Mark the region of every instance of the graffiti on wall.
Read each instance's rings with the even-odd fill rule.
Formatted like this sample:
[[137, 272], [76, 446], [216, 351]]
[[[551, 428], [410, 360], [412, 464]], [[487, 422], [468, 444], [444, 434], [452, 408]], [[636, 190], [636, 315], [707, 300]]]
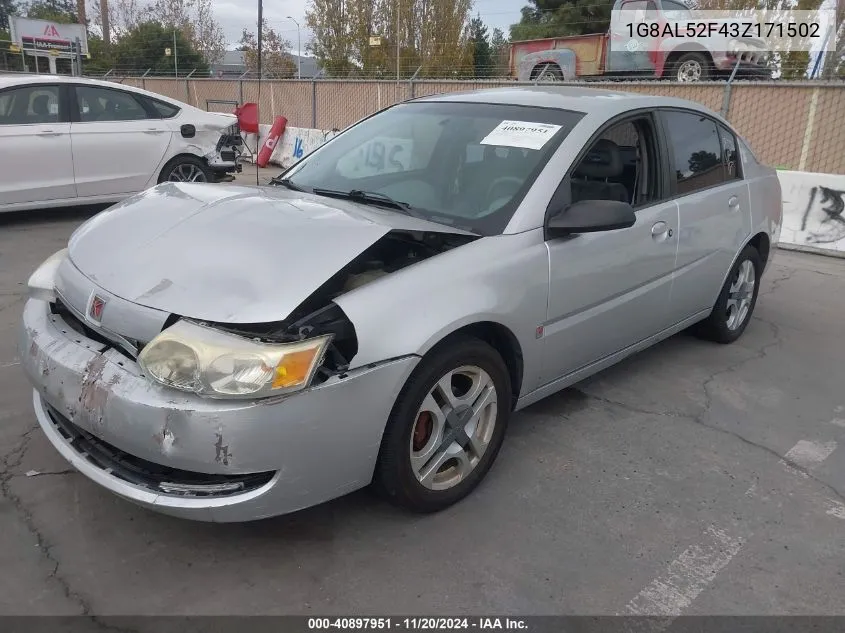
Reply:
[[821, 186], [814, 186], [810, 191], [808, 203], [802, 219], [801, 231], [806, 232], [805, 239], [806, 244], [830, 244], [845, 239], [845, 196], [845, 191]]

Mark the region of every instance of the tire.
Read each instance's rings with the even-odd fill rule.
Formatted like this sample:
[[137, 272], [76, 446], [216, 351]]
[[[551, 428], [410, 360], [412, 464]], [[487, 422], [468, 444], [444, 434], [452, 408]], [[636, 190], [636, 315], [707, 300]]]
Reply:
[[[214, 173], [205, 161], [197, 157], [191, 156], [178, 156], [167, 163], [162, 170], [159, 176], [158, 184], [170, 181], [181, 182], [205, 182], [210, 183], [215, 182]], [[179, 174], [185, 176], [180, 179]], [[193, 175], [193, 179], [187, 176]]]
[[535, 81], [559, 82], [564, 80], [563, 72], [557, 64], [546, 64], [545, 66], [534, 68], [532, 80]]
[[693, 52], [682, 54], [673, 65], [672, 70], [672, 79], [679, 82], [692, 82], [705, 81], [709, 80], [712, 74], [712, 65], [707, 56], [701, 53]]
[[[508, 370], [499, 353], [485, 342], [466, 336], [455, 336], [438, 345], [425, 356], [408, 380], [396, 401], [388, 420], [382, 442], [374, 479], [375, 488], [393, 504], [420, 513], [436, 512], [450, 506], [465, 497], [480, 483], [494, 462], [503, 442], [511, 409], [511, 385]], [[445, 401], [437, 386], [454, 371], [454, 376], [449, 383], [453, 397], [468, 389], [466, 402], [472, 401], [474, 393], [484, 385], [474, 402], [486, 404], [477, 406], [475, 416], [460, 406], [439, 405]], [[490, 381], [479, 374], [477, 382], [461, 372], [471, 368], [481, 370]], [[441, 414], [439, 418], [424, 410], [428, 403], [439, 406]], [[444, 418], [455, 425], [437, 422], [450, 408], [452, 412]], [[479, 454], [474, 448], [484, 443], [485, 447]], [[456, 433], [459, 428], [457, 440], [448, 434]], [[476, 461], [472, 468], [468, 466], [474, 457]], [[423, 473], [434, 473], [424, 479]], [[490, 396], [495, 396], [495, 403], [490, 401]], [[454, 459], [453, 454], [464, 457]]]
[[[758, 251], [752, 246], [748, 245], [742, 251], [733, 266], [727, 278], [711, 313], [707, 319], [694, 326], [693, 333], [702, 338], [718, 343], [727, 344], [732, 343], [740, 338], [752, 317], [758, 295], [762, 268], [762, 264]], [[740, 319], [732, 322], [730, 317], [738, 311], [742, 314], [739, 306], [743, 303], [731, 297], [732, 292], [740, 292], [748, 293], [747, 282], [744, 289], [736, 289], [740, 274], [749, 270], [749, 266], [753, 273], [753, 288], [751, 288], [747, 309]]]

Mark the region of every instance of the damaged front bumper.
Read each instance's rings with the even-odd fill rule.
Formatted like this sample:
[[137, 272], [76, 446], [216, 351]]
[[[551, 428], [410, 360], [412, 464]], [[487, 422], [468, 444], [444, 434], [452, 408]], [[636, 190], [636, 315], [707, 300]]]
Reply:
[[23, 366], [34, 387], [34, 410], [45, 435], [62, 455], [83, 474], [118, 495], [143, 506], [180, 517], [209, 521], [248, 521], [295, 511], [342, 495], [367, 485], [371, 481], [385, 424], [394, 401], [419, 358], [409, 357], [372, 365], [337, 376], [313, 388], [288, 397], [244, 402], [213, 400], [164, 388], [143, 377], [140, 367], [123, 353], [75, 332], [41, 299], [29, 299], [25, 307], [18, 341]]

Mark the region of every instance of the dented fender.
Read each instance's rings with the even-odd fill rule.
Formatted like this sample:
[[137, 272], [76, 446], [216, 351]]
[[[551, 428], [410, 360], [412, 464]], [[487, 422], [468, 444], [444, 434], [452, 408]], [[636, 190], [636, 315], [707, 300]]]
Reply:
[[519, 343], [524, 360], [523, 393], [533, 390], [540, 378], [541, 346], [536, 337], [537, 328], [545, 322], [549, 283], [548, 254], [541, 229], [522, 233], [483, 238], [424, 261], [354, 290], [334, 300], [354, 325], [358, 343], [358, 352], [349, 366], [353, 369], [390, 358], [412, 355], [423, 356], [439, 342], [462, 327], [483, 322], [493, 322], [509, 329]]

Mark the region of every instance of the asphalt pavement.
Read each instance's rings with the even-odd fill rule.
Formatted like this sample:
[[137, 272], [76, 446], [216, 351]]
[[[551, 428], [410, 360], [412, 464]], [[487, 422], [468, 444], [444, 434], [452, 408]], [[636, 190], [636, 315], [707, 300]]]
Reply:
[[708, 344], [683, 333], [514, 416], [499, 459], [482, 486], [462, 503], [436, 515], [418, 516], [399, 511], [365, 491], [296, 514], [250, 524], [222, 525], [194, 523], [155, 514], [120, 500], [69, 469], [38, 429], [31, 408], [31, 392], [21, 371], [15, 339], [29, 273], [60, 247], [91, 210], [57, 210], [0, 217], [0, 614], [484, 614], [845, 614], [845, 391], [843, 383], [845, 292], [845, 260], [778, 251], [765, 278], [754, 318], [740, 342], [729, 346]]

